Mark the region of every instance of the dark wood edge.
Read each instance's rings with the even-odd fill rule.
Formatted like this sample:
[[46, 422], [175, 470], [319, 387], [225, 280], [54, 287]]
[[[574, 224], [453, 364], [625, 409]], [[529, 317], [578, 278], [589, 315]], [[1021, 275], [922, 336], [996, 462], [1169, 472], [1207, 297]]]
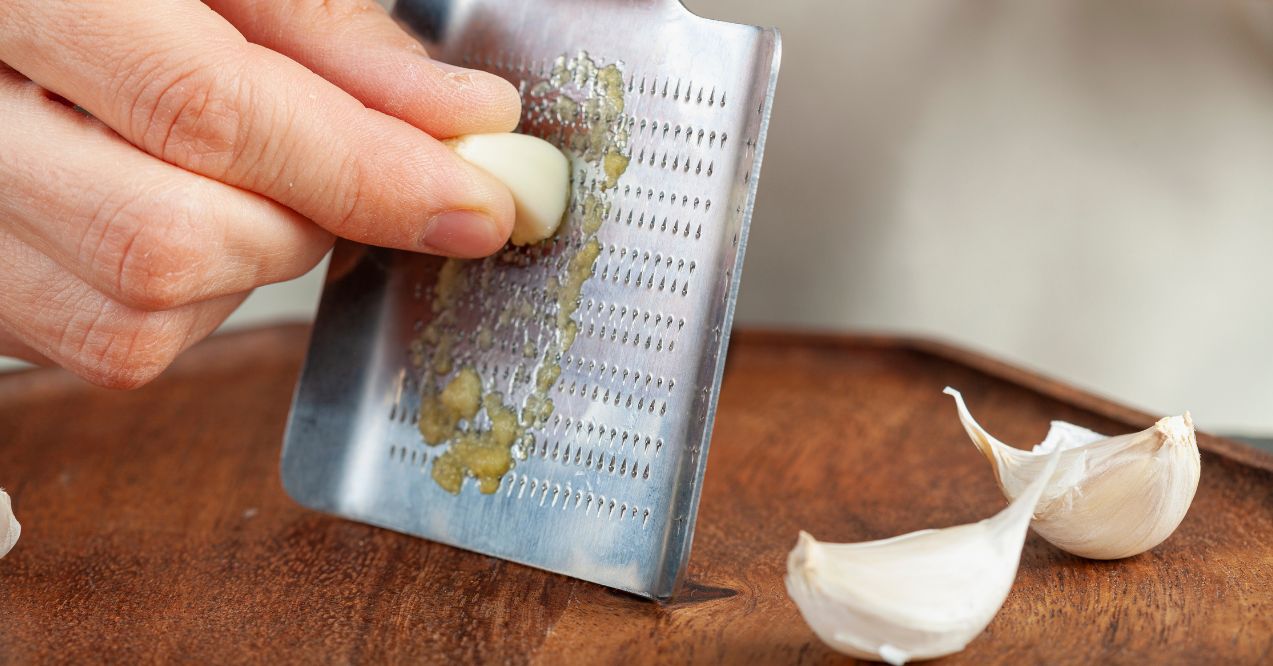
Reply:
[[[1146, 428], [1157, 420], [1153, 415], [1075, 387], [1036, 371], [1022, 368], [949, 342], [917, 336], [878, 334], [849, 334], [825, 331], [802, 330], [798, 331], [742, 327], [731, 333], [731, 344], [747, 344], [900, 350], [927, 355], [976, 370], [1051, 398], [1126, 424], [1133, 429]], [[1237, 441], [1203, 433], [1199, 440], [1200, 448], [1247, 466], [1273, 472], [1273, 455]], [[285, 337], [308, 331], [310, 325], [303, 323], [285, 323], [265, 327], [241, 329], [215, 335], [198, 344], [207, 347], [225, 347], [234, 345], [240, 338]], [[12, 389], [24, 384], [26, 388], [51, 382], [62, 389], [65, 385], [53, 378], [59, 376], [70, 382], [78, 381], [61, 369], [37, 367], [0, 374], [1, 383]]]
[[[1133, 429], [1147, 428], [1160, 418], [1047, 376], [1037, 371], [1023, 368], [946, 341], [918, 336], [875, 334], [850, 334], [811, 330], [793, 331], [743, 327], [731, 333], [731, 341], [739, 343], [787, 346], [791, 345], [864, 349], [891, 349], [923, 354], [968, 367], [1051, 398], [1126, 424]], [[1206, 433], [1200, 433], [1199, 448], [1247, 466], [1273, 472], [1273, 455], [1243, 443]]]

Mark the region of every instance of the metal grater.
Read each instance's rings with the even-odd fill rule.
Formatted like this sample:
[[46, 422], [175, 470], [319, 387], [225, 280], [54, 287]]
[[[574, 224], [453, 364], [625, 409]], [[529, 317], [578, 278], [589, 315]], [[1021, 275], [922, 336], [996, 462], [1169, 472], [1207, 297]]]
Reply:
[[[559, 234], [539, 246], [506, 249], [495, 257], [445, 266], [440, 258], [345, 244], [334, 257], [289, 422], [281, 461], [286, 491], [307, 507], [659, 599], [672, 597], [688, 559], [708, 447], [779, 60], [778, 32], [695, 17], [676, 0], [456, 0], [401, 0], [393, 11], [442, 60], [495, 72], [519, 87], [525, 103], [519, 131], [551, 140], [572, 156], [572, 202]], [[454, 495], [433, 478], [459, 460], [459, 438], [436, 446], [424, 442], [419, 422], [436, 414], [436, 397], [463, 368], [479, 376], [483, 396], [494, 394], [519, 415], [511, 469], [485, 483], [468, 477]], [[494, 431], [493, 408], [456, 423], [457, 433]], [[572, 269], [586, 278], [576, 300], [568, 286]], [[421, 397], [432, 400], [422, 416]]]

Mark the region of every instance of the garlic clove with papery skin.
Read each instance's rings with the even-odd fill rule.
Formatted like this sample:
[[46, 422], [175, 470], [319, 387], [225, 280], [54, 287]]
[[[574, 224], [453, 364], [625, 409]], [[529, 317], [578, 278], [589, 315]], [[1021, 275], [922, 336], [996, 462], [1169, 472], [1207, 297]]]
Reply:
[[976, 523], [940, 529], [924, 530], [878, 541], [850, 544], [821, 543], [803, 531], [788, 558], [787, 590], [808, 624], [822, 640], [837, 651], [858, 658], [883, 660], [896, 666], [908, 661], [934, 658], [958, 652], [983, 631], [1005, 601], [1015, 577], [1023, 545], [1035, 504], [1058, 462], [1056, 455], [1039, 470], [1037, 480], [999, 514]]
[[0, 488], [0, 558], [4, 557], [15, 545], [21, 533], [21, 526], [18, 522], [13, 512], [9, 495]]
[[1009, 500], [1020, 495], [1053, 451], [1061, 451], [1058, 469], [1039, 501], [1032, 527], [1044, 538], [1066, 552], [1092, 559], [1117, 559], [1136, 555], [1155, 547], [1171, 535], [1183, 519], [1195, 495], [1200, 475], [1200, 456], [1190, 414], [1163, 418], [1146, 430], [1110, 438], [1072, 424], [1055, 421], [1045, 440], [1030, 451], [1013, 448], [994, 438], [974, 420], [959, 392], [949, 387], [944, 391], [955, 398], [961, 422], [975, 445], [991, 463], [1000, 488]]

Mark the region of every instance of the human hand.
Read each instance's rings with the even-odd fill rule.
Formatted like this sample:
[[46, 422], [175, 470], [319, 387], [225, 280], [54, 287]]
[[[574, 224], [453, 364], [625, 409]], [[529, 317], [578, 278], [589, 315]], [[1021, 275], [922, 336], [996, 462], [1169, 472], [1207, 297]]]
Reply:
[[98, 385], [131, 388], [153, 379], [183, 350], [211, 332], [257, 286], [300, 276], [316, 264], [338, 236], [370, 244], [462, 257], [490, 255], [509, 238], [514, 206], [504, 186], [457, 157], [437, 140], [463, 134], [512, 130], [519, 115], [519, 97], [511, 85], [492, 75], [436, 63], [371, 0], [96, 0], [2, 0], [0, 4], [0, 354], [60, 364]]

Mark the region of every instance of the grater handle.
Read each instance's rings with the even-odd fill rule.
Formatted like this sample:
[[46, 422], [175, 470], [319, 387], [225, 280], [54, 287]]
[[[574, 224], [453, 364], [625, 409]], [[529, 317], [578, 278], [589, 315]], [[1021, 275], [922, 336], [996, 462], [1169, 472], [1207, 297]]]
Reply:
[[430, 44], [441, 41], [445, 28], [453, 14], [462, 9], [462, 5], [467, 4], [466, 0], [389, 0], [384, 3], [393, 16], [420, 40]]
[[[447, 26], [451, 24], [453, 18], [464, 13], [467, 6], [472, 5], [472, 0], [379, 0], [396, 19], [418, 38], [427, 43], [436, 43], [442, 41]], [[684, 12], [688, 11], [681, 0], [590, 0], [579, 0], [579, 5], [588, 4], [594, 7], [608, 3], [621, 4], [626, 7], [643, 6], [649, 9], [664, 12]]]

